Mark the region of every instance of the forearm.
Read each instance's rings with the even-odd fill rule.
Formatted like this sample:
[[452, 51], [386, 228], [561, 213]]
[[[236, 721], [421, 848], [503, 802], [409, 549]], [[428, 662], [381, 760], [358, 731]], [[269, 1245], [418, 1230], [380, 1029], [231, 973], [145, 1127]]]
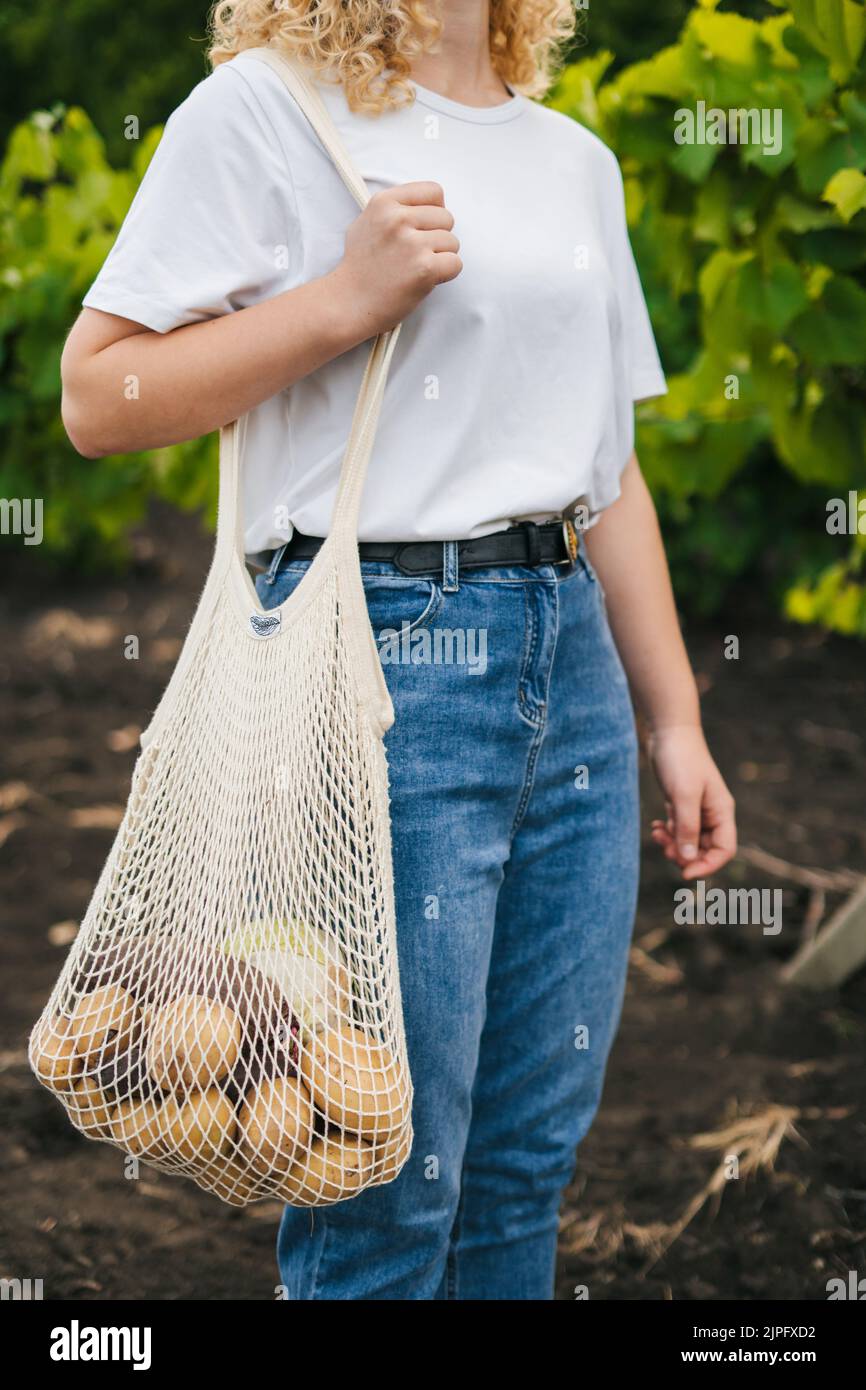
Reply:
[[701, 724], [697, 690], [679, 627], [666, 559], [654, 505], [634, 454], [623, 473], [621, 497], [605, 511], [598, 522], [584, 536], [587, 552], [605, 591], [610, 626], [637, 704], [653, 731], [675, 726]]
[[86, 309], [71, 332], [62, 361], [64, 423], [75, 447], [90, 457], [155, 448], [202, 436], [233, 420], [365, 339], [367, 333], [360, 316], [353, 313], [339, 270], [257, 305], [160, 335], [128, 320]]

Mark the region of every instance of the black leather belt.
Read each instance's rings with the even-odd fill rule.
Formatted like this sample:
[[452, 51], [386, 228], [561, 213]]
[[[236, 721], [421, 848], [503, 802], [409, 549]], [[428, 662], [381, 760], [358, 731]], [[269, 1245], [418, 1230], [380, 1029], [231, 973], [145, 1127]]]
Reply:
[[[526, 522], [481, 538], [457, 541], [458, 569], [506, 566], [533, 566], [574, 563], [578, 550], [578, 533], [570, 521], [557, 521], [540, 525]], [[443, 570], [445, 541], [420, 541], [387, 543], [359, 542], [359, 553], [362, 560], [391, 562], [404, 574], [413, 575], [439, 572]], [[281, 564], [291, 560], [312, 558], [324, 542], [321, 538], [305, 536], [296, 531], [285, 548]]]

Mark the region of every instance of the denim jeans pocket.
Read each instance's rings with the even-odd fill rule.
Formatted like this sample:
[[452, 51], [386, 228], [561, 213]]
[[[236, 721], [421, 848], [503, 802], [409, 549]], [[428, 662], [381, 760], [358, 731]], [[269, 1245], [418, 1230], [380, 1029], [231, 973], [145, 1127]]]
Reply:
[[[395, 633], [412, 632], [431, 623], [439, 612], [443, 599], [441, 586], [432, 578], [404, 576], [389, 569], [382, 572], [363, 566], [362, 577], [371, 625], [377, 642], [384, 640], [382, 633], [389, 637]], [[294, 561], [279, 571], [270, 583], [262, 573], [256, 580], [256, 588], [260, 601], [266, 610], [283, 604], [302, 581], [310, 562]]]
[[363, 572], [363, 582], [372, 629], [378, 644], [396, 634], [410, 633], [433, 622], [442, 605], [442, 591], [440, 585], [431, 578], [404, 576], [398, 574]]

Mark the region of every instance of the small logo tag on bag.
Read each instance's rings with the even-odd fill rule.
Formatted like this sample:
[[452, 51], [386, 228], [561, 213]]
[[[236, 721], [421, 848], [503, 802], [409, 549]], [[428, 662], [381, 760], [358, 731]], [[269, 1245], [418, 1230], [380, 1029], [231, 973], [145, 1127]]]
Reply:
[[249, 621], [253, 635], [258, 638], [269, 638], [279, 631], [281, 626], [281, 612], [263, 614], [257, 613], [251, 614]]

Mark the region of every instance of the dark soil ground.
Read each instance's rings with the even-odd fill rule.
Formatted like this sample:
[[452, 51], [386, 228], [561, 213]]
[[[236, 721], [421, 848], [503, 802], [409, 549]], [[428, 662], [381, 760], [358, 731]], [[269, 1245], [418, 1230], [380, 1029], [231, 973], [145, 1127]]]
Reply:
[[[646, 841], [642, 895], [625, 1011], [599, 1120], [583, 1147], [562, 1221], [559, 1297], [621, 1300], [821, 1300], [829, 1277], [866, 1271], [866, 1086], [863, 1063], [866, 1028], [866, 971], [837, 991], [810, 995], [783, 985], [779, 970], [823, 910], [825, 917], [846, 895], [841, 880], [820, 891], [800, 881], [804, 868], [866, 872], [866, 660], [862, 646], [758, 618], [740, 606], [724, 626], [695, 627], [686, 634], [703, 690], [709, 738], [738, 799], [742, 841], [791, 865], [772, 874], [746, 855], [721, 878], [722, 885], [783, 889], [785, 926], [777, 936], [755, 927], [674, 926], [674, 877]], [[8, 576], [0, 614], [0, 871], [6, 919], [2, 942], [5, 998], [0, 1036], [1, 1167], [3, 1182], [0, 1275], [43, 1278], [45, 1298], [266, 1300], [274, 1297], [276, 1203], [233, 1211], [189, 1185], [149, 1171], [139, 1182], [124, 1181], [118, 1151], [80, 1138], [28, 1071], [24, 1046], [84, 909], [122, 811], [139, 733], [170, 673], [206, 567], [209, 542], [197, 537], [184, 554], [177, 543], [190, 524], [160, 512], [123, 581], [35, 586], [24, 568]], [[678, 1227], [727, 1156], [740, 1151], [740, 1177], [722, 1182], [682, 1231]], [[768, 1161], [753, 1174], [737, 1136], [752, 1125], [752, 1152], [767, 1139]], [[723, 638], [733, 629], [740, 637], [740, 660], [725, 660]], [[655, 789], [645, 780], [645, 822], [658, 811]], [[139, 660], [124, 659], [124, 637], [139, 637]], [[689, 1144], [694, 1135], [721, 1132], [703, 1148]]]

